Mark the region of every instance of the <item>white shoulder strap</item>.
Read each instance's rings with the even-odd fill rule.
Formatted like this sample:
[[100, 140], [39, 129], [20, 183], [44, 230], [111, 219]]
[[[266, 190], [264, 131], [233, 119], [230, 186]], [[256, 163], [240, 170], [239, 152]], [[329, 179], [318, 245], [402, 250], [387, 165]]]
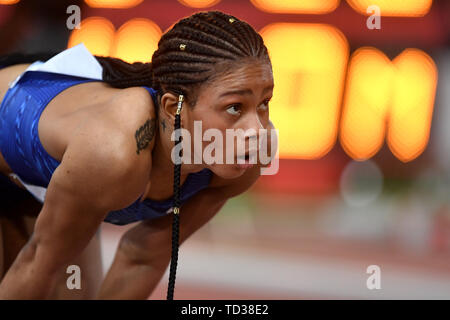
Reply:
[[13, 173], [12, 173], [8, 175], [12, 177], [15, 179], [19, 180], [26, 189], [36, 198], [39, 202], [44, 203], [44, 201], [47, 189], [44, 187], [37, 186], [25, 183], [17, 174]]
[[95, 57], [90, 53], [83, 43], [81, 43], [73, 47], [65, 50], [56, 55], [44, 63], [41, 61], [37, 61], [33, 63], [20, 75], [10, 84], [10, 88], [14, 87], [19, 80], [26, 72], [35, 71], [39, 71], [62, 74], [97, 80], [102, 80], [102, 67]]

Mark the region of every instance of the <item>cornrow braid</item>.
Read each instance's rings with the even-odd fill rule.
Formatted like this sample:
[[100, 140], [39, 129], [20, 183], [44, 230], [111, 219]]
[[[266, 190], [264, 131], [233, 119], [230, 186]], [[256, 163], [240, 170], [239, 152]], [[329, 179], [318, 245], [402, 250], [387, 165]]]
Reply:
[[[182, 148], [175, 160], [174, 171], [174, 201], [172, 227], [172, 248], [170, 270], [168, 287], [167, 296], [167, 300], [173, 300], [173, 296], [175, 284], [176, 272], [178, 256], [179, 242], [179, 209], [181, 205], [180, 194], [180, 182], [181, 166]], [[175, 148], [181, 141], [181, 134], [180, 130], [181, 124], [180, 116], [182, 104], [185, 97], [180, 93], [177, 109], [175, 116], [174, 124], [175, 136]]]
[[[181, 105], [185, 102], [193, 108], [196, 104], [199, 88], [203, 85], [215, 79], [228, 70], [236, 66], [236, 62], [247, 58], [262, 59], [270, 65], [270, 59], [262, 38], [249, 24], [231, 15], [218, 11], [202, 11], [180, 20], [160, 38], [157, 50], [152, 54], [151, 62], [147, 63], [136, 62], [131, 64], [116, 58], [95, 56], [103, 68], [103, 80], [113, 87], [122, 88], [137, 86], [144, 86], [151, 87], [157, 91], [158, 102], [155, 107], [159, 109], [161, 96], [166, 92], [171, 92], [179, 96], [179, 101], [174, 126], [176, 136], [175, 147], [180, 142], [181, 137], [177, 136], [177, 131], [181, 125], [180, 115]], [[172, 232], [172, 250], [167, 298], [172, 301], [175, 283], [179, 244], [179, 219], [181, 202], [180, 178], [181, 162], [174, 164], [174, 190]], [[13, 59], [0, 59], [0, 65], [6, 66], [10, 64], [26, 62], [26, 57], [17, 57]], [[52, 56], [41, 55], [39, 59], [37, 55], [28, 57], [29, 62], [37, 60], [46, 60]]]
[[152, 63], [147, 63], [135, 62], [130, 64], [120, 59], [109, 57], [101, 57], [95, 56], [103, 68], [103, 80], [114, 87], [121, 88], [146, 85], [152, 82]]

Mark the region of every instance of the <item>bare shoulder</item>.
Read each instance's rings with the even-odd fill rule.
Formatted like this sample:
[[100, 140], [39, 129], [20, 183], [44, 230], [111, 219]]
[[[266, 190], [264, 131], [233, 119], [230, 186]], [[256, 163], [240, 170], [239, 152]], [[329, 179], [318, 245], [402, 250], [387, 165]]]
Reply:
[[113, 97], [110, 103], [111, 104], [116, 106], [115, 123], [120, 126], [123, 131], [133, 138], [136, 154], [141, 154], [141, 152], [152, 150], [154, 145], [155, 139], [153, 139], [156, 134], [157, 127], [156, 110], [151, 95], [145, 88], [139, 87], [134, 87], [121, 90], [117, 95]]
[[142, 159], [151, 156], [151, 152], [154, 146], [157, 126], [155, 106], [149, 93], [145, 88], [139, 87], [133, 87], [119, 90], [118, 90], [107, 100], [102, 103], [92, 120], [85, 122], [79, 129], [78, 136], [82, 138], [87, 138], [96, 143], [98, 147], [102, 149], [106, 148], [122, 159], [126, 163], [131, 163], [135, 165], [140, 161], [148, 162], [149, 159]]
[[123, 126], [130, 125], [130, 129], [133, 130], [135, 125], [147, 120], [156, 118], [156, 109], [150, 93], [144, 87], [131, 87], [116, 91], [114, 95], [112, 95], [110, 99], [104, 102], [104, 110], [114, 110], [113, 116], [117, 117], [114, 119]]
[[97, 202], [111, 209], [117, 209], [125, 207], [135, 201], [144, 191], [149, 180], [151, 168], [151, 151], [154, 146], [156, 127], [155, 115], [150, 95], [144, 88], [128, 88], [119, 91], [101, 108], [97, 117], [82, 124], [71, 138], [65, 151], [62, 161], [67, 169], [66, 175], [73, 172], [72, 180], [76, 181], [81, 185], [90, 185], [81, 197], [91, 197], [93, 192], [96, 194]]

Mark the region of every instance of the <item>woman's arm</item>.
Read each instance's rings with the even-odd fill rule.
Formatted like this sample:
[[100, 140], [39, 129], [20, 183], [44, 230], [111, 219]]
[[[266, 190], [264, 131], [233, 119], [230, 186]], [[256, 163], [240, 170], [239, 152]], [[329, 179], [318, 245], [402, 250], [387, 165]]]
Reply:
[[[100, 289], [98, 299], [147, 299], [160, 280], [169, 264], [171, 256], [171, 236], [172, 216], [168, 215], [160, 218], [144, 221], [129, 230], [122, 236], [113, 262]], [[226, 201], [213, 203], [204, 189], [191, 198], [180, 210], [180, 244], [216, 214]], [[202, 216], [191, 217], [198, 212]]]
[[[172, 216], [168, 215], [160, 218], [144, 221], [129, 230], [122, 236], [112, 265], [108, 272], [99, 292], [98, 299], [147, 299], [153, 291], [163, 275], [170, 262], [171, 254]], [[204, 189], [188, 200], [180, 209], [180, 245], [194, 233], [214, 217], [229, 199], [244, 192], [256, 181], [260, 174], [260, 166], [255, 166], [237, 179], [228, 180], [228, 184], [218, 187]]]
[[[34, 231], [29, 241], [23, 248], [0, 284], [0, 299], [45, 299], [52, 290], [58, 272], [65, 272], [64, 267], [85, 248], [95, 233], [107, 212], [123, 207], [137, 199], [145, 185], [145, 181], [140, 182], [142, 174], [136, 168], [136, 164], [125, 160], [121, 149], [124, 145], [119, 137], [111, 137], [111, 133], [99, 132], [98, 126], [95, 131], [85, 131], [70, 143], [59, 166], [54, 172], [48, 187], [44, 205], [37, 219]], [[124, 150], [129, 154], [135, 154], [134, 150]], [[84, 135], [90, 139], [82, 138]]]

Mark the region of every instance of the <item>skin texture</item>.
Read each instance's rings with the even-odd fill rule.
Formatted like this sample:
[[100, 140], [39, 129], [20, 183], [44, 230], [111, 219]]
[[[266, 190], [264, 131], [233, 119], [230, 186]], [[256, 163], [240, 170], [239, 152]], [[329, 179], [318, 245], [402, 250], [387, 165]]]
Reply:
[[[167, 92], [162, 96], [158, 113], [148, 92], [143, 88], [113, 89], [102, 83], [86, 83], [69, 88], [53, 99], [43, 112], [39, 125], [39, 135], [44, 148], [61, 163], [54, 173], [48, 187], [45, 202], [37, 218], [33, 233], [22, 248], [0, 284], [0, 299], [43, 299], [51, 297], [65, 266], [75, 258], [84, 255], [100, 224], [109, 211], [121, 209], [131, 204], [144, 192], [143, 198], [162, 200], [173, 196], [173, 165], [170, 154], [173, 143], [170, 139], [179, 97]], [[181, 127], [193, 131], [193, 120], [202, 120], [203, 130], [216, 127], [225, 135], [225, 129], [273, 128], [266, 105], [272, 94], [273, 80], [271, 68], [265, 63], [251, 63], [231, 71], [202, 88], [195, 107], [184, 105], [181, 112]], [[107, 299], [146, 299], [157, 285], [170, 261], [172, 216], [167, 216], [141, 222], [126, 232], [121, 239], [112, 265], [94, 298]], [[185, 203], [180, 209], [180, 244], [217, 214], [227, 200], [248, 190], [260, 175], [260, 163], [245, 171], [232, 164], [202, 164], [182, 164], [180, 183], [184, 182], [188, 174], [208, 167], [214, 174], [209, 187], [199, 192]], [[251, 93], [242, 95], [236, 94], [220, 97], [226, 91], [250, 89]], [[0, 158], [1, 173], [9, 173], [8, 165]], [[0, 74], [0, 95], [5, 88], [5, 80], [2, 84], [2, 70]]]
[[136, 148], [136, 152], [139, 156], [140, 151], [143, 150], [148, 147], [148, 146], [153, 139], [155, 132], [156, 127], [155, 125], [156, 121], [155, 120], [157, 119], [148, 119], [138, 130], [137, 129], [135, 134], [136, 144], [137, 150]]

